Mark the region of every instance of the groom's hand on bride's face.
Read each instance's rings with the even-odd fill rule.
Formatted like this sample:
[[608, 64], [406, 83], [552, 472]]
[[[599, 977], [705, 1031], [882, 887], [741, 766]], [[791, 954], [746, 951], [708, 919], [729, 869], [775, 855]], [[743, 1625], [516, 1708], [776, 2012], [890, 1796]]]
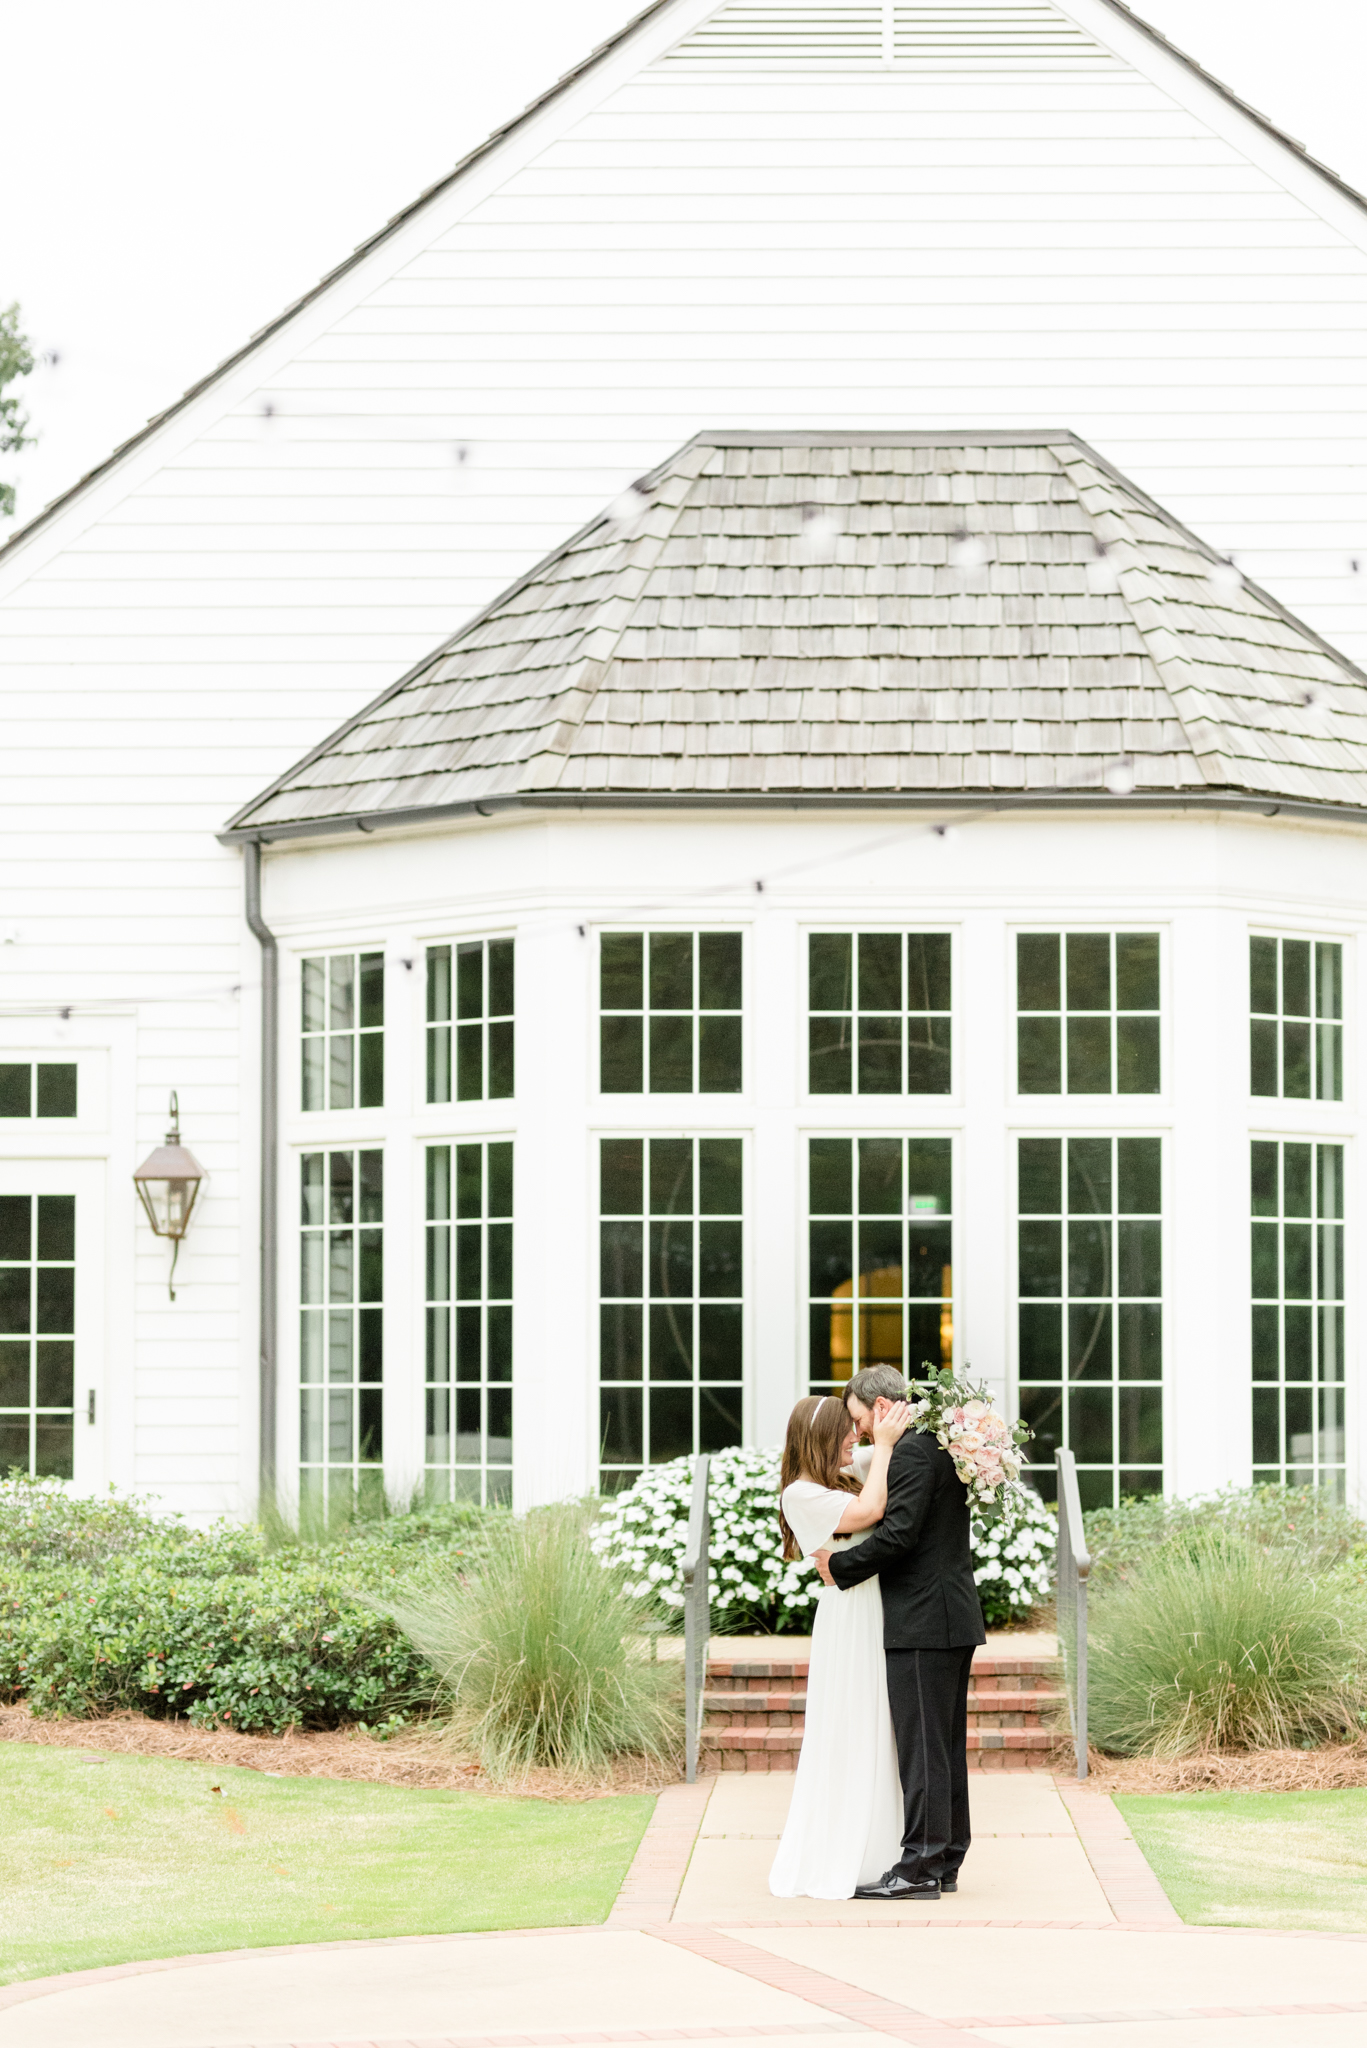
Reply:
[[831, 1551], [827, 1549], [822, 1549], [813, 1553], [813, 1560], [824, 1584], [831, 1587], [835, 1585], [829, 1566]]

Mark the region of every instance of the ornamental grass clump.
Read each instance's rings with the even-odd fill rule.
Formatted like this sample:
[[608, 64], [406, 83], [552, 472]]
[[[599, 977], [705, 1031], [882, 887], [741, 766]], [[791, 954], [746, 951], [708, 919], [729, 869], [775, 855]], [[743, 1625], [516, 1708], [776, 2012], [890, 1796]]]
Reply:
[[1358, 1575], [1349, 1568], [1325, 1568], [1313, 1553], [1291, 1545], [1262, 1543], [1245, 1531], [1199, 1526], [1155, 1550], [1143, 1564], [1098, 1589], [1089, 1615], [1089, 1726], [1091, 1738], [1103, 1750], [1173, 1759], [1214, 1751], [1304, 1747], [1361, 1731], [1367, 1722], [1367, 1604]]
[[571, 1502], [508, 1521], [464, 1571], [453, 1564], [430, 1572], [410, 1593], [384, 1602], [384, 1607], [436, 1672], [446, 1740], [462, 1753], [475, 1756], [488, 1776], [500, 1785], [522, 1784], [537, 1767], [549, 1767], [573, 1785], [608, 1783], [616, 1760], [633, 1756], [672, 1770], [683, 1743], [682, 1664], [674, 1659], [655, 1661], [640, 1631], [640, 1612], [613, 1575], [603, 1572], [590, 1542], [587, 1510]]

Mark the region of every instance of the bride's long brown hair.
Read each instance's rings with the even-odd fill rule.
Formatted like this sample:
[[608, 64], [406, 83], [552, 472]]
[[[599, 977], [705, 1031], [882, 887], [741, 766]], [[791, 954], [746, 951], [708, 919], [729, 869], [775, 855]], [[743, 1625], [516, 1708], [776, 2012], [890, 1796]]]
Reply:
[[840, 1470], [840, 1451], [852, 1425], [845, 1403], [838, 1396], [808, 1397], [798, 1400], [789, 1417], [781, 1463], [778, 1516], [782, 1538], [782, 1556], [787, 1561], [795, 1561], [803, 1555], [782, 1509], [782, 1493], [790, 1483], [803, 1478], [824, 1487], [858, 1493], [861, 1487], [853, 1474]]

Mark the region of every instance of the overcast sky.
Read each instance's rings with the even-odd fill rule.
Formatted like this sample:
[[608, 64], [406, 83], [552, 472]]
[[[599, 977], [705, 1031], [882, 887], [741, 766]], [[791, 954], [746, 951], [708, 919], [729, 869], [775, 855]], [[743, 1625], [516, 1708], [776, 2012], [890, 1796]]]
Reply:
[[[281, 309], [470, 148], [639, 10], [640, 0], [368, 0], [197, 0], [0, 0], [0, 46], [6, 81], [0, 140], [0, 307], [16, 298], [35, 344], [54, 355], [24, 386], [39, 446], [4, 462], [3, 475], [17, 482], [22, 522]], [[1137, 11], [1356, 186], [1367, 191], [1367, 5], [1353, 0], [1137, 0]]]

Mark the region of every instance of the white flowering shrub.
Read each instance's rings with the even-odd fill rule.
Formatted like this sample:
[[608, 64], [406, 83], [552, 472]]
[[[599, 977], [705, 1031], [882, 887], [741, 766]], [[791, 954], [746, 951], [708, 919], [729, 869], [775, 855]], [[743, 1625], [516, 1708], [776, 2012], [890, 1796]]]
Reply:
[[974, 1517], [971, 1538], [975, 1564], [975, 1578], [986, 1624], [991, 1628], [1026, 1618], [1033, 1604], [1048, 1600], [1052, 1594], [1057, 1530], [1056, 1516], [1033, 1490], [1018, 1484], [1002, 1489], [998, 1503], [1000, 1517], [990, 1522]]
[[[710, 1471], [711, 1534], [710, 1565], [711, 1628], [719, 1634], [757, 1630], [794, 1634], [809, 1634], [820, 1580], [809, 1562], [784, 1562], [777, 1516], [779, 1451], [730, 1449], [712, 1455]], [[630, 1490], [610, 1500], [601, 1513], [591, 1540], [605, 1566], [622, 1572], [629, 1594], [667, 1613], [683, 1609], [682, 1573], [692, 1482], [692, 1460], [683, 1458], [648, 1469]], [[999, 1518], [989, 1526], [973, 1520], [975, 1575], [989, 1626], [1026, 1617], [1033, 1602], [1049, 1597], [1056, 1530], [1053, 1515], [1036, 1494], [1012, 1487], [1002, 1495]]]

